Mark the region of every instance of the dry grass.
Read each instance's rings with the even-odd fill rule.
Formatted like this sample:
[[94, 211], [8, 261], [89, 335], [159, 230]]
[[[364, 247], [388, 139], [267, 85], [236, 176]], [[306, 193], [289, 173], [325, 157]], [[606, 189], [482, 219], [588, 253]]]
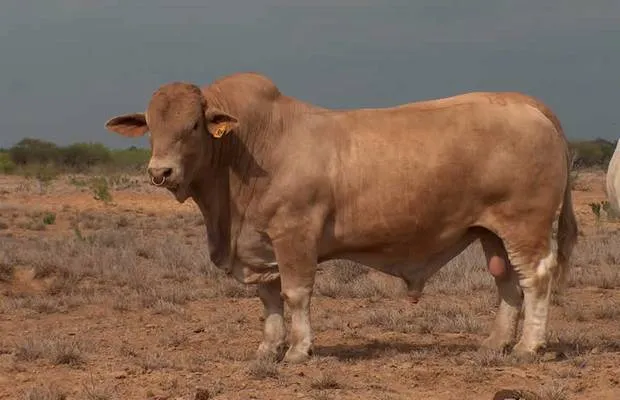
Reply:
[[76, 366], [86, 362], [83, 348], [85, 347], [73, 339], [60, 338], [56, 337], [46, 339], [29, 337], [25, 340], [16, 346], [15, 357], [16, 361], [25, 361], [29, 362], [41, 359], [46, 359], [56, 365], [65, 365]]
[[[230, 297], [248, 297], [254, 294], [253, 290], [237, 283], [212, 266], [203, 247], [177, 237], [147, 236], [141, 231], [102, 229], [86, 236], [35, 241], [20, 239], [7, 239], [6, 248], [13, 254], [14, 262], [4, 263], [7, 277], [12, 265], [22, 265], [32, 269], [34, 279], [47, 281], [46, 289], [49, 296], [56, 299], [65, 297], [80, 298], [81, 305], [90, 303], [96, 298], [95, 293], [100, 295], [97, 299], [113, 299], [117, 309], [128, 309], [132, 307], [154, 308], [158, 312], [168, 312], [199, 298]], [[30, 302], [21, 302], [28, 308]]]
[[[533, 398], [554, 400], [585, 396], [618, 387], [606, 366], [618, 360], [620, 341], [618, 334], [620, 274], [620, 235], [597, 227], [596, 234], [582, 236], [575, 250], [568, 288], [553, 295], [548, 350], [536, 360], [520, 360], [510, 354], [477, 350], [492, 324], [497, 304], [495, 283], [486, 270], [482, 250], [477, 242], [442, 269], [427, 284], [420, 303], [413, 305], [406, 299], [403, 281], [344, 260], [323, 263], [317, 278], [312, 314], [317, 355], [305, 366], [276, 364], [269, 360], [254, 360], [254, 352], [262, 335], [261, 307], [254, 287], [239, 284], [209, 263], [203, 222], [198, 210], [160, 213], [158, 208], [140, 203], [146, 196], [126, 205], [120, 193], [155, 193], [154, 189], [120, 181], [112, 185], [114, 203], [85, 207], [75, 203], [43, 207], [0, 205], [4, 225], [0, 225], [0, 325], [0, 377], [7, 376], [17, 383], [9, 398], [61, 399], [64, 392], [51, 386], [28, 386], [17, 379], [24, 376], [62, 377], [78, 399], [198, 398], [198, 387], [206, 387], [213, 398], [292, 398], [305, 390], [310, 398], [407, 398], [439, 389], [446, 391], [464, 388], [496, 391], [508, 379], [529, 390]], [[89, 199], [93, 197], [88, 188], [58, 179], [48, 188], [46, 196], [84, 192]], [[37, 185], [10, 186], [10, 196], [40, 196]], [[53, 213], [56, 219], [39, 231], [35, 224]]]
[[138, 359], [138, 364], [145, 372], [149, 371], [153, 371], [161, 369], [171, 368], [174, 365], [169, 356], [166, 355], [162, 352], [150, 352]]
[[567, 400], [569, 397], [569, 390], [566, 386], [561, 383], [554, 383], [546, 387], [542, 388], [539, 392], [539, 396], [540, 400]]
[[274, 361], [267, 358], [261, 358], [250, 361], [247, 370], [249, 376], [255, 379], [259, 379], [276, 378], [279, 376], [278, 366]]
[[435, 305], [423, 302], [420, 306], [409, 310], [398, 310], [394, 309], [373, 311], [366, 315], [366, 322], [370, 325], [380, 327], [381, 329], [403, 333], [476, 333], [481, 331], [482, 325], [469, 310], [461, 306], [448, 303], [447, 304]]
[[119, 398], [115, 395], [115, 391], [112, 385], [108, 385], [97, 383], [91, 375], [89, 380], [82, 384], [82, 397], [86, 400], [111, 400]]
[[330, 372], [322, 372], [317, 376], [313, 378], [310, 384], [310, 388], [317, 390], [324, 390], [337, 389], [341, 388], [341, 384], [338, 381], [335, 376], [336, 372], [332, 371]]
[[41, 385], [26, 389], [22, 394], [21, 398], [24, 400], [64, 400], [68, 399], [67, 394], [63, 391], [54, 386], [48, 385]]
[[0, 254], [0, 282], [9, 282], [12, 280], [15, 269], [14, 264], [9, 258], [5, 251]]

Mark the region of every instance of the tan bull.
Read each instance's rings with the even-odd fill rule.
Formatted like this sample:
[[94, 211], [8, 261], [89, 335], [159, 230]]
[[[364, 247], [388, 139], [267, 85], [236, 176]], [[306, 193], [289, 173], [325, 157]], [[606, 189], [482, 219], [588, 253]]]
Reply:
[[[282, 310], [286, 301], [292, 321], [285, 361], [302, 362], [310, 356], [313, 340], [309, 308], [318, 262], [335, 258], [353, 260], [404, 279], [412, 296], [419, 296], [428, 278], [477, 239], [481, 241], [490, 271], [495, 278], [501, 300], [494, 327], [482, 346], [500, 350], [516, 339], [518, 320], [524, 302], [524, 332], [513, 350], [520, 355], [532, 354], [545, 344], [551, 283], [565, 274], [577, 233], [570, 192], [568, 146], [559, 122], [550, 110], [536, 99], [517, 93], [474, 93], [380, 109], [326, 110], [283, 95], [268, 78], [251, 72], [226, 76], [205, 87], [179, 82], [163, 85], [153, 95], [145, 112], [114, 117], [106, 123], [107, 129], [126, 136], [138, 136], [150, 131], [151, 155], [148, 171], [154, 184], [170, 189], [180, 203], [191, 197], [205, 216], [211, 260], [241, 282], [257, 284], [265, 315], [263, 339], [257, 356], [277, 355], [287, 339]], [[560, 203], [557, 252], [552, 250], [552, 224]]]

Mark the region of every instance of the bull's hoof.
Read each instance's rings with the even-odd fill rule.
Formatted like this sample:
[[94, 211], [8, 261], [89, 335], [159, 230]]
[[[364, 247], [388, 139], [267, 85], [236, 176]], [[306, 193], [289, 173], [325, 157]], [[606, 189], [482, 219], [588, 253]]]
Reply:
[[539, 357], [540, 353], [544, 351], [544, 343], [537, 344], [532, 346], [525, 345], [521, 340], [514, 347], [512, 353], [519, 361], [524, 362], [530, 362], [534, 361]]
[[256, 358], [260, 360], [268, 360], [276, 362], [281, 360], [283, 358], [285, 349], [285, 343], [279, 343], [262, 342], [259, 346], [256, 352]]
[[300, 364], [306, 362], [310, 359], [310, 355], [311, 351], [302, 351], [294, 348], [290, 348], [286, 353], [284, 357], [284, 362], [292, 364]]

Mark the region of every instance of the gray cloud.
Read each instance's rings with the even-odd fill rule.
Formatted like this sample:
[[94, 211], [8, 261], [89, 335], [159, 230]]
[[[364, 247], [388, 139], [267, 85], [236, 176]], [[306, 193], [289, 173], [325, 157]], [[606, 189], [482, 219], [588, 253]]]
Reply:
[[330, 107], [381, 106], [475, 90], [518, 90], [539, 96], [559, 114], [570, 137], [617, 137], [618, 73], [620, 69], [620, 2], [607, 0], [541, 2], [532, 0], [513, 1], [473, 0], [467, 2], [452, 0], [411, 2], [406, 0], [212, 0], [208, 2], [197, 0], [138, 0], [129, 2], [117, 0], [8, 0], [0, 12], [0, 50], [2, 57], [0, 88], [0, 146], [9, 146], [25, 136], [46, 138], [63, 144], [75, 141], [99, 141], [115, 146], [147, 143], [143, 140], [127, 140], [107, 133], [102, 126], [106, 119], [115, 114], [143, 109], [151, 92], [163, 82], [182, 79], [204, 84], [221, 75], [250, 69], [268, 74], [286, 93]]

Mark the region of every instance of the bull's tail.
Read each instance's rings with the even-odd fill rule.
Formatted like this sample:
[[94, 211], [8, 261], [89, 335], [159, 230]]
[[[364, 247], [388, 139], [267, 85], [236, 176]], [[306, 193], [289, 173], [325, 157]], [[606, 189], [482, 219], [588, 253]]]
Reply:
[[578, 227], [572, 203], [571, 182], [571, 175], [572, 161], [570, 155], [567, 153], [567, 161], [568, 167], [567, 171], [566, 186], [564, 190], [563, 200], [559, 216], [557, 238], [557, 260], [558, 264], [556, 280], [559, 287], [564, 286], [568, 275], [570, 264], [570, 258], [574, 247], [577, 241], [578, 231]]
[[567, 165], [566, 184], [564, 191], [563, 199], [558, 222], [557, 243], [557, 257], [558, 267], [556, 270], [555, 279], [558, 287], [563, 287], [568, 276], [570, 266], [569, 264], [571, 255], [574, 247], [577, 241], [578, 231], [578, 227], [572, 204], [571, 181], [571, 173], [573, 161], [568, 146], [568, 142], [564, 133], [562, 125], [556, 115], [543, 103], [532, 98], [533, 105], [539, 109], [553, 124], [557, 132], [562, 138], [566, 146], [566, 161]]

